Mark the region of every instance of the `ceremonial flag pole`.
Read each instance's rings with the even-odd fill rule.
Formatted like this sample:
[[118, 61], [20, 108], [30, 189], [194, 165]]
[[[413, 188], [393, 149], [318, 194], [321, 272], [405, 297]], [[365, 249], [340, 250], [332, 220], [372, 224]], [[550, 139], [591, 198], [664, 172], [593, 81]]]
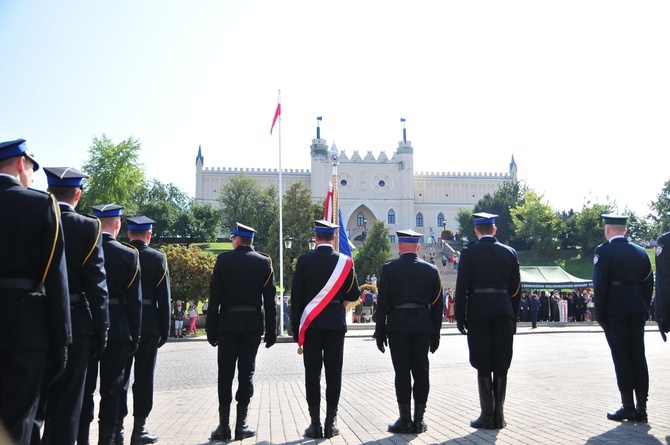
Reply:
[[278, 149], [279, 157], [278, 161], [279, 165], [279, 182], [278, 186], [279, 202], [279, 269], [280, 281], [279, 322], [279, 335], [284, 335], [284, 317], [283, 313], [284, 303], [284, 288], [283, 265], [283, 251], [284, 247], [283, 242], [283, 188], [281, 154], [281, 90], [278, 90], [278, 103], [272, 123], [270, 134], [272, 134], [275, 124], [278, 123]]

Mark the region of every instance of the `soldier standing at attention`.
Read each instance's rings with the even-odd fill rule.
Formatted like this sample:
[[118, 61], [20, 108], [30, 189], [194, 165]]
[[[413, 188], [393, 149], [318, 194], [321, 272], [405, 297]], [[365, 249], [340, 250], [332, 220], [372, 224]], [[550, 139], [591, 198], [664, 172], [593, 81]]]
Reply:
[[127, 219], [128, 235], [131, 245], [138, 250], [141, 269], [142, 305], [141, 336], [137, 352], [128, 359], [125, 371], [123, 389], [120, 400], [119, 423], [127, 414], [127, 394], [132, 366], [134, 361], [134, 382], [132, 387], [134, 410], [134, 425], [131, 437], [131, 445], [138, 445], [156, 442], [159, 437], [146, 431], [145, 424], [153, 406], [154, 374], [158, 348], [162, 347], [168, 339], [170, 326], [170, 288], [169, 275], [166, 257], [163, 253], [148, 246], [152, 236], [152, 226], [156, 222], [144, 215]]
[[[655, 310], [655, 319], [665, 342], [667, 340], [666, 335], [670, 330], [670, 232], [665, 232], [658, 240], [656, 250], [656, 288], [654, 308]], [[670, 211], [665, 215], [670, 216]]]
[[[395, 392], [400, 416], [395, 423], [388, 426], [388, 431], [395, 433], [422, 433], [428, 430], [423, 420], [429, 391], [429, 365], [428, 352], [434, 353], [439, 346], [444, 303], [440, 276], [436, 266], [418, 258], [417, 253], [420, 248], [420, 240], [422, 235], [411, 230], [396, 231], [400, 257], [383, 265], [380, 275], [375, 335], [378, 349], [384, 354], [385, 345], [389, 345], [395, 374]], [[414, 421], [411, 416], [412, 376], [414, 380]]]
[[114, 204], [93, 206], [94, 215], [100, 219], [102, 224], [102, 242], [109, 295], [109, 305], [110, 327], [107, 347], [99, 358], [91, 361], [88, 368], [86, 385], [77, 441], [80, 444], [88, 444], [88, 432], [94, 411], [93, 399], [98, 373], [98, 361], [100, 376], [99, 445], [111, 445], [117, 439], [122, 443], [122, 438], [115, 435], [119, 427], [119, 399], [123, 388], [124, 369], [128, 358], [137, 350], [140, 339], [142, 300], [140, 267], [138, 251], [134, 247], [117, 241], [116, 237], [120, 231], [122, 206]]
[[220, 254], [217, 258], [210, 284], [210, 295], [206, 323], [207, 339], [211, 345], [218, 348], [218, 371], [219, 425], [211, 434], [211, 440], [227, 441], [231, 439], [231, 431], [229, 425], [230, 406], [232, 402], [232, 382], [234, 377], [236, 362], [238, 369], [238, 388], [235, 398], [237, 402], [237, 414], [235, 430], [235, 441], [255, 436], [255, 430], [247, 424], [248, 407], [254, 390], [253, 381], [256, 357], [264, 327], [264, 321], [260, 306], [264, 307], [265, 321], [265, 347], [269, 348], [276, 343], [276, 313], [275, 296], [276, 292], [271, 257], [253, 250], [252, 245], [255, 229], [236, 222], [231, 238], [234, 250]]
[[[633, 420], [647, 423], [646, 405], [649, 386], [649, 374], [645, 355], [644, 330], [653, 291], [654, 279], [650, 260], [645, 249], [625, 239], [627, 216], [622, 215], [604, 214], [604, 233], [608, 242], [600, 245], [595, 249], [593, 275], [595, 312], [596, 320], [603, 329], [612, 354], [617, 382], [621, 397], [622, 407], [615, 412], [607, 414], [607, 418], [614, 421]], [[637, 410], [634, 402], [634, 392], [637, 403]]]
[[30, 189], [33, 173], [39, 169], [39, 165], [27, 148], [24, 138], [0, 143], [0, 247], [0, 299], [5, 307], [11, 307], [20, 312], [24, 318], [18, 323], [0, 323], [0, 420], [13, 442], [19, 445], [26, 445], [30, 443], [42, 386], [46, 374], [51, 382], [65, 369], [67, 360], [67, 346], [72, 341], [69, 294], [63, 236], [58, 206], [52, 195]]
[[73, 341], [68, 348], [68, 360], [66, 368], [56, 385], [50, 386], [45, 394], [46, 412], [42, 444], [74, 444], [77, 436], [88, 363], [92, 356], [100, 356], [106, 347], [109, 325], [108, 302], [108, 293], [101, 237], [101, 222], [96, 218], [80, 214], [74, 211], [81, 197], [84, 180], [89, 176], [73, 168], [45, 168], [49, 192], [55, 196], [60, 207], [63, 231], [65, 240], [65, 254], [67, 262]]
[[[324, 220], [315, 221], [315, 250], [298, 257], [292, 284], [291, 299], [293, 335], [299, 346], [299, 354], [304, 349], [305, 384], [308, 407], [311, 421], [304, 435], [311, 438], [330, 437], [340, 434], [336, 422], [336, 418], [341, 389], [344, 341], [347, 328], [344, 301], [355, 301], [359, 299], [360, 291], [351, 258], [335, 251], [332, 244], [339, 226]], [[325, 366], [326, 384], [326, 408], [325, 429], [322, 428], [320, 420], [320, 407], [321, 393], [320, 389], [321, 369]]]
[[516, 250], [501, 243], [495, 238], [496, 228], [495, 219], [498, 215], [486, 213], [473, 213], [475, 231], [478, 241], [465, 246], [461, 252], [456, 287], [455, 312], [458, 329], [463, 335], [467, 335], [470, 363], [478, 372], [477, 380], [481, 411], [480, 417], [470, 422], [470, 427], [486, 429], [500, 429], [506, 426], [503, 409], [506, 394], [507, 376], [513, 353], [513, 342], [520, 303], [520, 272]]

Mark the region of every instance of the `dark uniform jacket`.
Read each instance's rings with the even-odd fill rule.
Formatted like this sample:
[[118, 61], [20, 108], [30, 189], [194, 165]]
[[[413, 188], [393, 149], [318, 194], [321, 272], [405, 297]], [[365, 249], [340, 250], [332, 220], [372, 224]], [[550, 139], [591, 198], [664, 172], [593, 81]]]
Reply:
[[[261, 310], [263, 304], [265, 315], [265, 332], [270, 333], [276, 332], [276, 309], [275, 298], [276, 292], [271, 257], [254, 250], [250, 245], [240, 245], [235, 250], [218, 255], [210, 283], [210, 296], [206, 321], [206, 329], [209, 336], [225, 332], [263, 332], [263, 316]], [[258, 309], [253, 311], [236, 309], [251, 307]]]
[[107, 282], [109, 293], [109, 310], [110, 320], [109, 341], [125, 341], [137, 343], [140, 337], [142, 302], [141, 280], [139, 259], [137, 250], [131, 246], [120, 243], [110, 233], [103, 233], [103, 246], [107, 276]]
[[96, 218], [79, 214], [73, 210], [71, 206], [60, 203], [62, 223], [66, 246], [65, 253], [67, 263], [69, 290], [72, 297], [71, 306], [72, 330], [74, 334], [100, 336], [109, 329], [108, 299], [108, 293], [102, 246], [101, 228], [100, 221]]
[[[376, 338], [390, 332], [405, 332], [439, 334], [442, 322], [444, 303], [440, 276], [436, 266], [421, 259], [414, 253], [405, 253], [397, 259], [389, 261], [382, 266], [379, 282], [376, 318]], [[408, 304], [412, 306], [417, 305], [422, 307], [399, 308], [395, 307]]]
[[661, 331], [666, 333], [670, 331], [670, 231], [660, 237], [657, 244], [656, 253], [656, 290], [654, 307], [655, 309], [655, 318]]
[[130, 242], [139, 252], [139, 260], [141, 265], [142, 309], [141, 332], [154, 335], [159, 337], [168, 338], [170, 326], [170, 286], [167, 259], [163, 253], [146, 245], [144, 241], [136, 240]]
[[645, 249], [633, 243], [629, 243], [624, 236], [611, 239], [610, 242], [602, 244], [595, 249], [593, 278], [594, 288], [594, 297], [596, 321], [606, 323], [606, 316], [612, 314], [648, 314], [654, 284], [651, 263]]
[[[64, 347], [71, 342], [71, 322], [63, 237], [58, 205], [52, 195], [23, 187], [19, 181], [6, 175], [0, 175], [0, 284], [0, 300], [5, 308], [23, 318], [10, 323], [0, 323], [0, 348], [41, 349]], [[32, 290], [12, 288], [8, 280], [28, 280], [23, 282], [37, 285], [43, 283], [47, 293]]]
[[[324, 288], [336, 266], [341, 254], [337, 252], [328, 244], [322, 244], [315, 249], [298, 257], [293, 280], [291, 294], [292, 325], [294, 336], [298, 334], [302, 313], [309, 302]], [[360, 290], [353, 266], [343, 284], [331, 301], [309, 325], [309, 329], [314, 329], [346, 331], [347, 329], [344, 301], [357, 301], [360, 295]]]
[[462, 248], [455, 292], [455, 316], [457, 320], [462, 322], [487, 317], [510, 317], [516, 321], [520, 304], [519, 294], [521, 281], [517, 254], [514, 249], [499, 242], [492, 236], [482, 236], [479, 241], [470, 244]]

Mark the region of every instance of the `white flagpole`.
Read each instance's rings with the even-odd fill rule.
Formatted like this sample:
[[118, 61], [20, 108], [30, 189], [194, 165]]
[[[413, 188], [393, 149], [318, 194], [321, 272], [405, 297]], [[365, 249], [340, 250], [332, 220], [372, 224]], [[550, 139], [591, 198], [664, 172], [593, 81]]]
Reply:
[[[280, 270], [280, 286], [279, 319], [279, 335], [284, 335], [284, 316], [283, 312], [284, 290], [283, 263], [283, 212], [283, 185], [282, 174], [281, 151], [281, 125], [282, 115], [281, 117], [281, 110], [278, 119], [278, 137], [279, 143], [278, 148], [279, 156], [279, 182], [278, 186], [279, 202], [279, 242]], [[278, 107], [281, 103], [281, 90], [278, 90]]]

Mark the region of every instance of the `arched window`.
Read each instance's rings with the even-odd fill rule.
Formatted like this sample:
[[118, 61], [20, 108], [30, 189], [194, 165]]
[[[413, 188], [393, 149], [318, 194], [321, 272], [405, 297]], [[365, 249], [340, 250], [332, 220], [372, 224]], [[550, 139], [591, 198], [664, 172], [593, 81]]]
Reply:
[[418, 213], [416, 216], [416, 226], [418, 227], [422, 227], [423, 225], [423, 217], [422, 213]]
[[357, 226], [359, 227], [363, 227], [364, 225], [365, 220], [364, 216], [362, 212], [359, 212], [357, 215]]
[[388, 211], [387, 216], [387, 223], [390, 224], [395, 224], [396, 216], [394, 210], [392, 210], [392, 209]]
[[443, 228], [442, 227], [444, 226], [444, 215], [441, 213], [439, 213], [437, 217], [437, 227]]

